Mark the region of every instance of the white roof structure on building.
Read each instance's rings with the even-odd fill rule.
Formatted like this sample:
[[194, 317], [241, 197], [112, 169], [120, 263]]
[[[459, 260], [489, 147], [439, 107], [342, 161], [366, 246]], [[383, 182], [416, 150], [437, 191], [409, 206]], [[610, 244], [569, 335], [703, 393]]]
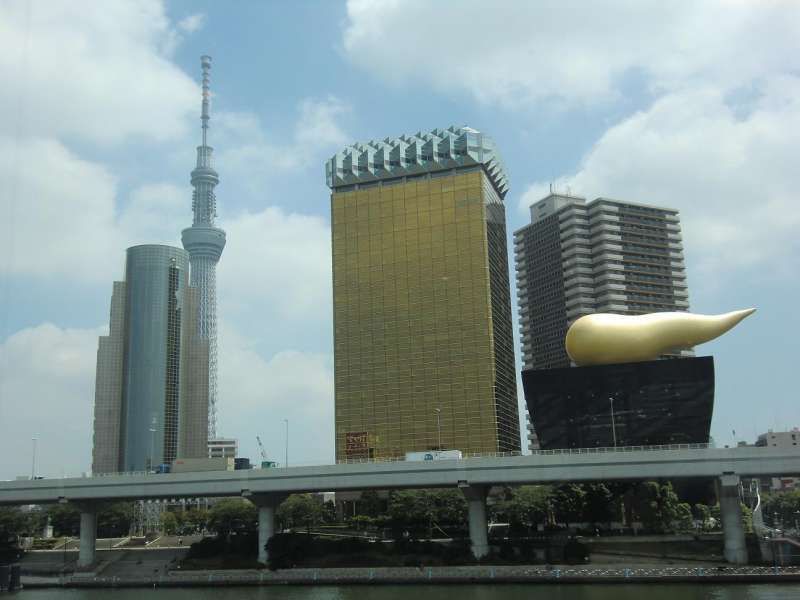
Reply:
[[465, 167], [482, 166], [501, 198], [508, 192], [508, 179], [504, 165], [494, 142], [489, 136], [469, 127], [450, 127], [446, 129], [435, 129], [431, 131], [349, 145], [326, 162], [326, 183], [332, 188], [387, 180], [440, 171], [457, 170]]

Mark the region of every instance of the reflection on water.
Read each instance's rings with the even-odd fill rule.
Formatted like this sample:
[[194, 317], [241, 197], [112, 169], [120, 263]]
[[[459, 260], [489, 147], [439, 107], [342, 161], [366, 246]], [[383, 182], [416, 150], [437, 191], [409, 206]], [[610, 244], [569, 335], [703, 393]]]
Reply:
[[800, 595], [800, 587], [796, 584], [725, 585], [661, 584], [642, 585], [632, 584], [576, 584], [572, 585], [534, 584], [497, 584], [493, 585], [460, 585], [322, 586], [313, 587], [291, 586], [161, 589], [59, 589], [25, 590], [20, 600], [99, 600], [108, 598], [116, 600], [338, 600], [439, 600], [446, 597], [461, 600], [531, 600], [538, 597], [544, 600], [681, 600], [796, 600]]

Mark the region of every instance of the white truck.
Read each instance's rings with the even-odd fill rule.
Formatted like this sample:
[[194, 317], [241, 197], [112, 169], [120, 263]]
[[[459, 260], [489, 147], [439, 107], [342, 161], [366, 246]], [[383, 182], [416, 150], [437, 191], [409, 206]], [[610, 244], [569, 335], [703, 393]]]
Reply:
[[460, 460], [463, 458], [461, 450], [428, 450], [430, 451], [412, 452], [407, 452], [405, 455], [405, 461], [422, 461], [445, 460]]

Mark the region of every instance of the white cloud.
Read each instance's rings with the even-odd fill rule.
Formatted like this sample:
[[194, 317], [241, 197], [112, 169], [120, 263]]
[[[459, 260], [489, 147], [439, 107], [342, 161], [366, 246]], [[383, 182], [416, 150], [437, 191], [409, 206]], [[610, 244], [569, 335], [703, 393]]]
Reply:
[[336, 147], [344, 145], [348, 140], [348, 136], [342, 129], [339, 119], [350, 110], [348, 105], [338, 98], [330, 94], [326, 98], [322, 99], [307, 98], [302, 101], [299, 108], [300, 116], [296, 125], [295, 142], [299, 152], [304, 149], [323, 147]]
[[108, 281], [120, 275], [126, 247], [140, 243], [175, 243], [179, 241], [181, 226], [190, 224], [191, 191], [168, 183], [147, 184], [133, 190], [124, 209], [117, 210], [117, 180], [105, 166], [79, 158], [58, 141], [47, 139], [13, 141], [0, 135], [0, 155], [10, 158], [0, 162], [0, 178], [9, 182], [8, 193], [0, 196], [0, 210], [4, 216], [0, 229], [0, 247], [3, 252], [0, 273], [42, 277], [65, 276], [82, 281]]
[[[0, 422], [10, 425], [3, 429], [3, 450], [0, 454], [0, 480], [29, 473], [31, 438], [38, 437], [38, 473], [48, 477], [67, 475], [75, 476], [90, 469], [93, 422], [94, 387], [98, 336], [107, 334], [107, 327], [88, 329], [63, 329], [48, 323], [15, 332], [0, 344]], [[254, 341], [222, 322], [220, 338], [221, 363], [220, 368], [220, 426], [225, 434], [239, 436], [244, 454], [256, 459], [255, 435], [261, 436], [273, 460], [283, 460], [283, 418], [290, 419], [291, 435], [290, 451], [294, 462], [333, 460], [333, 377], [332, 360], [330, 355], [287, 350], [265, 357], [254, 349]]]
[[0, 205], [3, 214], [2, 237], [3, 259], [0, 263], [0, 272], [47, 276], [57, 273], [83, 278], [112, 273], [112, 264], [124, 248], [119, 247], [114, 228], [114, 203], [117, 181], [105, 167], [78, 158], [56, 140], [24, 140], [18, 143], [0, 136], [0, 155], [9, 159], [0, 161], [0, 179], [9, 183], [6, 193], [0, 195]]
[[253, 173], [261, 174], [296, 170], [319, 164], [322, 158], [337, 151], [349, 138], [344, 129], [341, 121], [350, 111], [349, 105], [331, 94], [323, 98], [305, 98], [297, 106], [298, 115], [290, 135], [284, 139], [279, 134], [267, 132], [257, 115], [249, 112], [223, 112], [215, 115], [215, 139], [220, 148], [218, 163], [229, 177], [238, 177], [242, 180], [253, 180]]
[[228, 242], [218, 272], [220, 303], [231, 314], [255, 327], [267, 316], [316, 324], [331, 319], [331, 261], [330, 228], [326, 221], [319, 217], [287, 213], [279, 208], [270, 207], [259, 213], [244, 213], [220, 224], [227, 232]]
[[190, 15], [182, 19], [178, 23], [178, 29], [187, 33], [193, 33], [203, 28], [206, 22], [206, 15], [202, 13], [198, 13], [196, 14]]
[[701, 83], [729, 88], [797, 64], [800, 53], [800, 5], [794, 2], [729, 2], [721, 0], [698, 3], [673, 3], [656, 0], [585, 2], [509, 0], [488, 6], [483, 0], [447, 0], [433, 3], [422, 0], [349, 0], [342, 49], [353, 63], [390, 83], [432, 86], [456, 96], [465, 90], [481, 101], [519, 107], [534, 102], [577, 104], [611, 100], [619, 95], [625, 78], [642, 76], [653, 90], [674, 90]]
[[39, 474], [59, 477], [63, 473], [75, 475], [89, 470], [91, 459], [94, 377], [98, 336], [104, 334], [104, 328], [88, 329], [62, 329], [47, 322], [38, 326], [21, 330], [0, 343], [0, 420], [3, 424], [3, 450], [0, 454], [0, 479], [29, 474], [32, 437], [37, 437]]
[[[117, 180], [106, 166], [81, 159], [59, 142], [51, 139], [14, 141], [0, 136], [0, 155], [10, 158], [0, 162], [0, 178], [10, 183], [9, 194], [0, 197], [0, 209], [3, 215], [0, 245], [4, 258], [0, 263], [0, 273], [44, 277], [67, 276], [77, 280], [107, 282], [121, 275], [125, 247], [142, 243], [180, 244], [180, 230], [191, 223], [191, 188], [166, 182], [145, 184], [132, 190], [123, 209], [119, 200]], [[256, 213], [244, 212], [220, 221], [228, 233], [228, 243], [220, 269], [221, 289], [237, 290], [235, 294], [222, 294], [222, 298], [234, 312], [268, 309], [284, 318], [294, 318], [311, 313], [330, 317], [330, 229], [326, 219], [289, 213], [275, 207]], [[253, 309], [251, 298], [260, 298], [263, 305]], [[320, 106], [311, 102], [307, 111], [315, 113]], [[336, 139], [336, 133], [328, 130], [327, 139]], [[298, 123], [298, 129], [304, 129], [305, 118]], [[259, 269], [254, 273], [254, 261], [258, 261]]]
[[118, 225], [129, 245], [151, 243], [155, 243], [180, 246], [181, 226], [191, 226], [191, 192], [189, 187], [180, 187], [170, 183], [160, 183], [146, 184], [132, 191], [127, 204], [119, 219]]
[[239, 437], [241, 454], [252, 459], [258, 459], [256, 435], [261, 437], [271, 460], [284, 461], [284, 419], [288, 419], [290, 426], [290, 463], [333, 461], [333, 368], [331, 355], [284, 350], [266, 358], [254, 349], [255, 342], [222, 323], [220, 334], [220, 354], [225, 359], [220, 363], [219, 384], [220, 395], [219, 414], [219, 429], [221, 434]]
[[[637, 113], [606, 131], [583, 160], [578, 170], [556, 182], [557, 187], [592, 198], [602, 196], [673, 207], [681, 209], [685, 248], [695, 259], [692, 267], [704, 275], [768, 263], [790, 267], [800, 255], [797, 231], [800, 226], [800, 209], [796, 200], [800, 179], [794, 158], [800, 155], [800, 100], [800, 77], [774, 77], [755, 88], [755, 99], [746, 106], [732, 104], [717, 90], [706, 88], [666, 95], [647, 110]], [[530, 186], [520, 201], [520, 209], [527, 212], [528, 206], [548, 193], [545, 181]]]
[[177, 34], [166, 17], [162, 3], [157, 0], [124, 1], [110, 0], [102, 2], [102, 10], [80, 10], [70, 0], [11, 0], [0, 3], [0, 80], [14, 83], [0, 95], [0, 132], [17, 136], [68, 136], [93, 142], [114, 143], [136, 136], [159, 140], [175, 139], [186, 131], [187, 119], [197, 111], [199, 92], [197, 85], [168, 58], [177, 41]]

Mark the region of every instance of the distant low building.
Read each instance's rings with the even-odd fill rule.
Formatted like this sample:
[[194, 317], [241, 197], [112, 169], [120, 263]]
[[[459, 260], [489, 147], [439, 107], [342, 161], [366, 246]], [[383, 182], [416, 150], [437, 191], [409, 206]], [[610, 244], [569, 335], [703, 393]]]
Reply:
[[[776, 432], [771, 430], [758, 436], [755, 446], [760, 447], [774, 447], [784, 449], [789, 449], [793, 447], [797, 447], [800, 442], [800, 428], [796, 427], [789, 431], [780, 431]], [[780, 476], [782, 477], [763, 478], [761, 484], [763, 490], [776, 491], [786, 491], [800, 488], [800, 477]]]
[[248, 470], [252, 468], [252, 466], [249, 458], [243, 457], [238, 457], [234, 459], [234, 470]]
[[789, 431], [775, 432], [771, 430], [758, 436], [755, 446], [760, 447], [775, 447], [785, 449], [798, 446], [800, 442], [800, 430], [796, 427]]
[[217, 438], [208, 440], [208, 458], [233, 458], [235, 459], [238, 453], [238, 440], [231, 438]]

